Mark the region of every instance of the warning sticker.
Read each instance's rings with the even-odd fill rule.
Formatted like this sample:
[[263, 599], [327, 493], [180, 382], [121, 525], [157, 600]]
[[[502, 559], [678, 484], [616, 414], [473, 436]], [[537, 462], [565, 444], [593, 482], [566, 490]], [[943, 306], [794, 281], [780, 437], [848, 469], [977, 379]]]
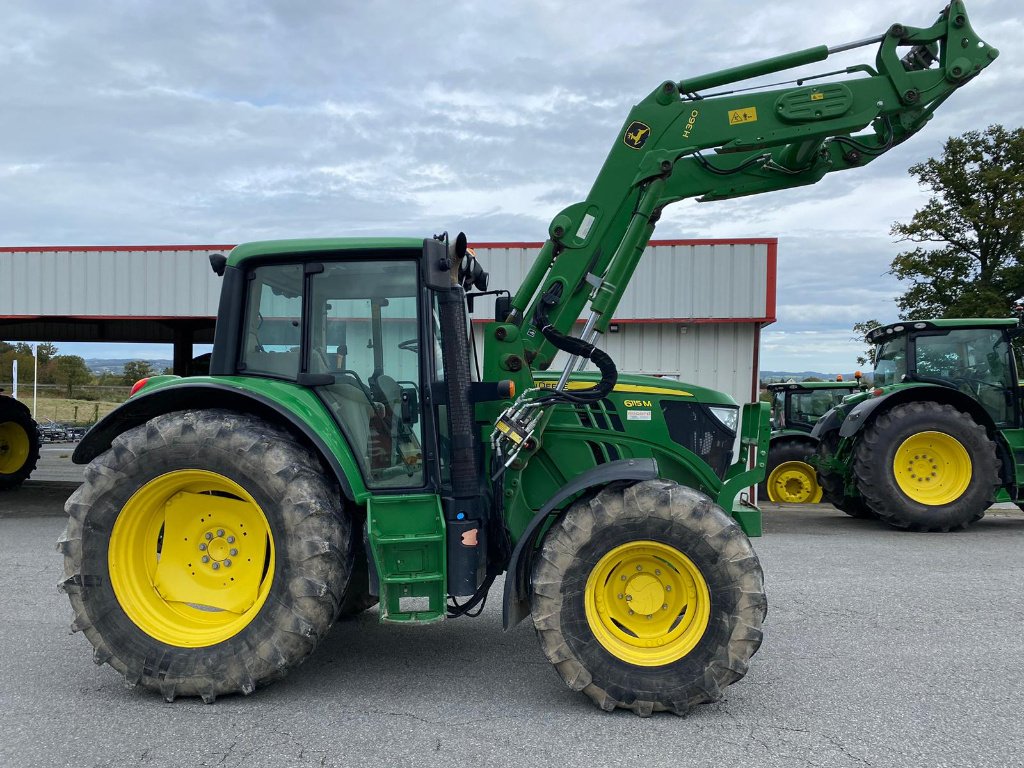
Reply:
[[730, 125], [734, 125], [748, 123], [757, 121], [757, 114], [755, 106], [746, 108], [729, 111], [729, 121]]

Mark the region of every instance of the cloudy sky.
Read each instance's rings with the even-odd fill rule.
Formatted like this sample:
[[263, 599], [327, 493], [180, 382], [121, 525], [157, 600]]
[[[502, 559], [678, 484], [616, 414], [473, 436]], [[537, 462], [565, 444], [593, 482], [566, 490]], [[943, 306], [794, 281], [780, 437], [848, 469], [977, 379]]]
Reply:
[[[7, 0], [0, 35], [2, 113], [0, 125], [0, 243], [8, 245], [223, 243], [277, 237], [377, 234], [417, 235], [463, 230], [474, 240], [542, 240], [553, 214], [584, 198], [631, 105], [660, 83], [819, 44], [832, 45], [881, 33], [893, 22], [925, 27], [934, 20], [942, 0], [867, 0], [846, 4], [800, 0], [700, 2], [418, 2], [243, 0], [157, 2], [117, 0]], [[1019, 0], [969, 0], [968, 7], [975, 30], [1002, 55], [982, 76], [954, 95], [920, 134], [864, 169], [830, 177], [810, 188], [710, 204], [686, 202], [666, 211], [656, 238], [777, 236], [780, 240], [778, 322], [763, 331], [764, 369], [849, 371], [862, 345], [850, 340], [852, 323], [871, 317], [893, 321], [900, 285], [885, 273], [900, 247], [888, 234], [893, 220], [907, 220], [925, 199], [905, 169], [938, 152], [945, 137], [998, 122], [1015, 127], [1024, 122], [1024, 56], [1014, 45], [1024, 38], [1024, 15]], [[794, 74], [873, 62], [874, 49], [865, 47]], [[133, 356], [135, 349], [114, 347], [107, 357]]]

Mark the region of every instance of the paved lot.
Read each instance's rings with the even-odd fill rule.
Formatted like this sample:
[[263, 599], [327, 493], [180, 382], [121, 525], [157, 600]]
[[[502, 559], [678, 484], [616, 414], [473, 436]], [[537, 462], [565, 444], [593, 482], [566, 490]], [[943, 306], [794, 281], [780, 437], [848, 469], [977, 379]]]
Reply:
[[702, 707], [684, 720], [667, 714], [644, 720], [627, 713], [605, 714], [565, 688], [544, 659], [529, 625], [503, 635], [498, 600], [479, 617], [423, 628], [381, 627], [374, 612], [336, 627], [314, 655], [289, 678], [248, 698], [228, 697], [209, 707], [188, 699], [166, 704], [154, 693], [126, 689], [109, 667], [94, 666], [87, 640], [66, 630], [71, 618], [68, 601], [55, 588], [62, 566], [53, 544], [63, 527], [59, 506], [73, 486], [34, 482], [19, 492], [0, 495], [0, 760], [3, 766], [518, 766], [1023, 766], [1024, 659], [1024, 515], [998, 510], [964, 534], [900, 534], [873, 522], [853, 520], [827, 506], [766, 510], [767, 535], [755, 542], [765, 566], [770, 605], [765, 642], [746, 679], [731, 687], [724, 703]]

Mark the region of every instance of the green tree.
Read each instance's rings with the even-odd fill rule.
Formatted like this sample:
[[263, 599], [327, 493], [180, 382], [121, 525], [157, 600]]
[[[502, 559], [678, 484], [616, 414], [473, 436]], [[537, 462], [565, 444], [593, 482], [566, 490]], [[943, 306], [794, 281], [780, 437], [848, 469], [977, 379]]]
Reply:
[[[872, 330], [882, 325], [882, 323], [876, 319], [870, 319], [853, 325], [852, 329], [855, 334], [850, 341], [864, 342], [868, 333]], [[875, 346], [869, 345], [865, 350], [863, 354], [856, 357], [857, 364], [860, 366], [869, 366], [874, 367], [875, 359]]]
[[72, 397], [75, 386], [91, 383], [92, 375], [82, 357], [69, 355], [62, 355], [54, 358], [55, 368], [55, 381], [67, 388], [67, 397]]
[[123, 367], [123, 371], [122, 382], [126, 385], [132, 385], [141, 379], [146, 378], [152, 375], [153, 371], [151, 366], [148, 362], [140, 360], [126, 362]]
[[40, 364], [46, 364], [56, 357], [59, 351], [56, 345], [50, 342], [42, 342], [37, 345], [37, 356]]
[[1008, 315], [1013, 301], [1024, 293], [1024, 128], [1009, 130], [994, 124], [983, 132], [973, 131], [947, 139], [941, 156], [912, 166], [908, 171], [932, 194], [925, 206], [916, 212], [909, 223], [894, 223], [891, 232], [901, 241], [919, 244], [912, 250], [901, 252], [892, 262], [890, 273], [912, 285], [898, 300], [901, 317], [984, 317]]

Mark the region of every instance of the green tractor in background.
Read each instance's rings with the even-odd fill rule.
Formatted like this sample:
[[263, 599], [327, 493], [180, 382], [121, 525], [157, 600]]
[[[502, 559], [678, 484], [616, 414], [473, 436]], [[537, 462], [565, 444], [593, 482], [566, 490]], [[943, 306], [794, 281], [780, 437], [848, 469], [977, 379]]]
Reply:
[[907, 320], [873, 329], [866, 337], [876, 348], [873, 387], [859, 396], [848, 397], [818, 421], [811, 434], [819, 443], [815, 462], [825, 499], [855, 517], [876, 517], [895, 527], [917, 531], [946, 531], [962, 529], [982, 518], [1002, 489], [1014, 502], [1024, 500], [1024, 425], [1018, 371], [1011, 341], [1024, 332], [1015, 318]]
[[816, 451], [817, 441], [811, 437], [812, 430], [818, 419], [842, 401], [845, 396], [861, 391], [859, 371], [855, 382], [845, 382], [840, 379], [833, 381], [770, 383], [766, 387], [771, 396], [771, 434], [765, 481], [758, 486], [759, 499], [783, 503], [818, 503], [822, 498], [822, 490], [817, 480], [815, 470], [809, 461]]
[[7, 396], [0, 389], [0, 491], [17, 488], [27, 479], [35, 468], [38, 461], [40, 448], [40, 438], [36, 424], [28, 407], [13, 397]]

